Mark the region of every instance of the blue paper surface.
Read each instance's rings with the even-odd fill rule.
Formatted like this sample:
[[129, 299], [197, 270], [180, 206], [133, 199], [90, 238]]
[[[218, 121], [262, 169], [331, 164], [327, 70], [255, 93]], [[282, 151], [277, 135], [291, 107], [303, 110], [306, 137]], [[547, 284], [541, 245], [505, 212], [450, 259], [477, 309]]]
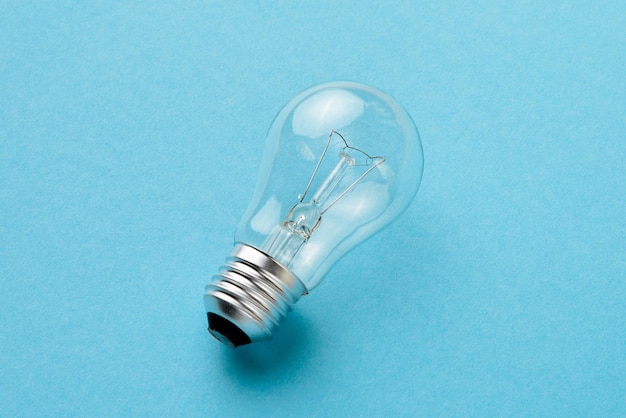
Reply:
[[[23, 1], [3, 4], [0, 22], [0, 416], [476, 416], [625, 416], [626, 410], [626, 6], [612, 2], [392, 2], [178, 2], [146, 4]], [[423, 140], [426, 167], [418, 198], [399, 220], [340, 260], [321, 286], [300, 301], [273, 341], [232, 350], [220, 345], [207, 334], [202, 290], [231, 249], [233, 232], [253, 192], [266, 130], [284, 103], [307, 86], [339, 78], [371, 84], [395, 97], [415, 119]]]

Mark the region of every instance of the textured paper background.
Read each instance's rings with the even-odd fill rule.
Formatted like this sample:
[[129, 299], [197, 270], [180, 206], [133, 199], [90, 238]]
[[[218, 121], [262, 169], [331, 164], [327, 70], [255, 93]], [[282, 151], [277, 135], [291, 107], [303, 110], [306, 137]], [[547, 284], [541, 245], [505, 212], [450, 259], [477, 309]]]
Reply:
[[[149, 5], [114, 2], [22, 2], [2, 2], [0, 23], [0, 416], [82, 415], [87, 416], [483, 416], [498, 415], [625, 416], [626, 407], [626, 7], [615, 2], [315, 2], [173, 2]], [[253, 190], [265, 134], [275, 114], [288, 99], [310, 85], [338, 78], [370, 83], [397, 98], [412, 115], [421, 133], [425, 155], [424, 179], [417, 199], [401, 219], [341, 260], [315, 292], [301, 301], [273, 342], [230, 351], [208, 335], [202, 303], [203, 288], [230, 250], [234, 230]]]

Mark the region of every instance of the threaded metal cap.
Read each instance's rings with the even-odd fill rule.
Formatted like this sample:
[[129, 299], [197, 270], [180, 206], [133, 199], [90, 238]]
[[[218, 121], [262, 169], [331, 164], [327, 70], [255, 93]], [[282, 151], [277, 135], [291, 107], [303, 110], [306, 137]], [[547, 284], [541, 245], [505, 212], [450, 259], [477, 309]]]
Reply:
[[278, 329], [280, 323], [302, 295], [307, 293], [306, 287], [296, 276], [270, 256], [247, 244], [238, 244], [211, 283], [206, 286], [204, 300], [210, 333], [221, 342], [233, 348], [242, 345], [271, 338], [273, 332]]

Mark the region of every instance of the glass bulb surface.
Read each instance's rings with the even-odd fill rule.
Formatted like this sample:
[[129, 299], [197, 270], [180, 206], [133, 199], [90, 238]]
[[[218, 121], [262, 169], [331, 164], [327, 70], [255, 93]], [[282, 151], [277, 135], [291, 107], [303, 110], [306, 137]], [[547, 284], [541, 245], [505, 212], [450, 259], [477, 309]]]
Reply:
[[269, 131], [257, 187], [251, 202], [237, 229], [234, 241], [252, 245], [279, 261], [300, 279], [309, 291], [318, 285], [330, 267], [350, 249], [386, 225], [403, 212], [416, 194], [422, 176], [423, 156], [419, 135], [411, 118], [392, 98], [373, 88], [352, 82], [335, 82], [312, 87], [292, 99], [276, 117]]

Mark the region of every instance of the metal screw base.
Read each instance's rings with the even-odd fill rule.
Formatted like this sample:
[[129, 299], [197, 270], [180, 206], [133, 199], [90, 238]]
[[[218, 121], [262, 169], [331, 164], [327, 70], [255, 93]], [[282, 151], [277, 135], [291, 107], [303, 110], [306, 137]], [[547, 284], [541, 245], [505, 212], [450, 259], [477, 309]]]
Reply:
[[213, 280], [205, 289], [204, 301], [209, 325], [209, 332], [222, 343], [234, 347], [271, 338], [273, 332], [278, 329], [280, 323], [302, 295], [308, 292], [302, 282], [286, 268], [268, 255], [246, 244], [238, 244]]

